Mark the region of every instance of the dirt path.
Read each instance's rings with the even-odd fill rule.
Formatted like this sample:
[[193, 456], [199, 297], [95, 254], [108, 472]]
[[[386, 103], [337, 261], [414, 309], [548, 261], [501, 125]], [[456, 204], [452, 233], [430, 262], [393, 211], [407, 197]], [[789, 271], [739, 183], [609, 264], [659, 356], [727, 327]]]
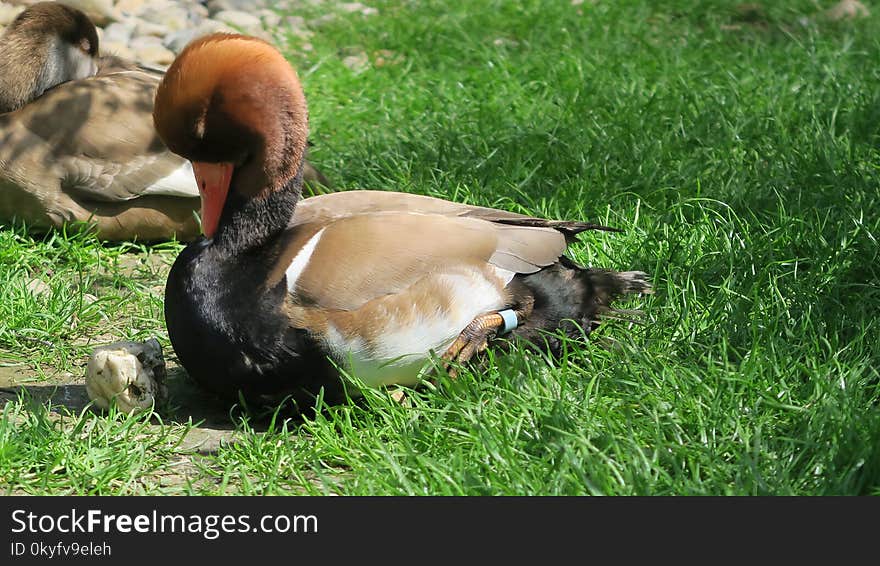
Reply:
[[[176, 456], [161, 470], [138, 479], [146, 492], [154, 492], [158, 488], [166, 492], [183, 492], [186, 484], [213, 481], [199, 468], [212, 465], [205, 456], [215, 454], [222, 445], [236, 442], [237, 433], [225, 407], [204, 396], [188, 379], [182, 369], [170, 363], [168, 369], [169, 404], [158, 411], [163, 423], [156, 421], [148, 427], [160, 435], [163, 427], [193, 424], [174, 451]], [[17, 400], [23, 393], [34, 403], [49, 406], [49, 417], [61, 420], [62, 416], [77, 415], [85, 410], [100, 413], [100, 409], [90, 407], [90, 400], [86, 391], [84, 376], [45, 370], [46, 378], [39, 377], [30, 366], [22, 365], [0, 366], [0, 412], [10, 402]]]

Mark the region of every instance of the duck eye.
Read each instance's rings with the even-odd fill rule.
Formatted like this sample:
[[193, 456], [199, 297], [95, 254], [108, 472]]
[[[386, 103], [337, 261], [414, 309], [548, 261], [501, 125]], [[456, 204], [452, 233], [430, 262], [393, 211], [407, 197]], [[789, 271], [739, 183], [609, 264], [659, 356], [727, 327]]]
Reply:
[[90, 53], [91, 45], [89, 40], [84, 38], [80, 41], [79, 46], [80, 50], [87, 54], [89, 54]]

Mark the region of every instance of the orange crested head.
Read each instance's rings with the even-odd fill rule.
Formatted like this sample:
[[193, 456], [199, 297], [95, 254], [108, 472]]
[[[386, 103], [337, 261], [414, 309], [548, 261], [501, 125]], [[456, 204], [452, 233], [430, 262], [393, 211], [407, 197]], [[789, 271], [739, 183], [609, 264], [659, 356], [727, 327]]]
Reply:
[[298, 171], [306, 150], [308, 123], [306, 102], [297, 74], [279, 51], [262, 39], [236, 34], [216, 33], [194, 40], [178, 56], [167, 71], [157, 91], [153, 113], [156, 131], [170, 150], [194, 162], [233, 164], [236, 190], [247, 196], [254, 196], [284, 186]]
[[158, 134], [170, 150], [191, 161], [202, 201], [202, 230], [209, 239], [216, 233], [229, 203], [263, 198], [288, 186], [301, 170], [307, 144], [308, 126], [306, 102], [297, 74], [280, 52], [263, 40], [243, 35], [219, 33], [206, 36], [190, 43], [178, 56], [167, 71], [157, 90], [153, 112], [154, 123]]

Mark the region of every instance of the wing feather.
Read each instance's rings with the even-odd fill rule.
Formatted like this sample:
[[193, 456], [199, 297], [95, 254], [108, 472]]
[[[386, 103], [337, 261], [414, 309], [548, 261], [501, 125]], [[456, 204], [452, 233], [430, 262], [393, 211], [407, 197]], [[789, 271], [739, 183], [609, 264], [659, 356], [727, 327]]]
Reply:
[[289, 227], [290, 247], [278, 254], [279, 264], [274, 272], [279, 279], [307, 238], [323, 229], [321, 236], [292, 290], [296, 301], [331, 309], [353, 310], [378, 297], [402, 292], [427, 274], [457, 269], [460, 265], [483, 265], [514, 273], [533, 273], [556, 262], [564, 252], [573, 234], [597, 225], [573, 222], [545, 220], [499, 210], [462, 204], [424, 196], [384, 191], [347, 191], [308, 198], [300, 202]]

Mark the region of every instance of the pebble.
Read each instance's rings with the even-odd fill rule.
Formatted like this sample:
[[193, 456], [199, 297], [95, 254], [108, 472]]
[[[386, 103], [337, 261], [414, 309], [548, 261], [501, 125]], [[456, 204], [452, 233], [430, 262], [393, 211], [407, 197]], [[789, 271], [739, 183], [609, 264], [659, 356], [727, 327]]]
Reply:
[[6, 3], [0, 2], [0, 26], [5, 26], [12, 22], [15, 18], [25, 7], [20, 5], [11, 5]]
[[44, 297], [51, 295], [52, 291], [50, 286], [42, 280], [38, 278], [33, 278], [26, 283], [26, 288], [33, 297]]
[[114, 22], [103, 29], [103, 33], [100, 39], [102, 48], [108, 42], [112, 42], [126, 44], [131, 40], [137, 28], [137, 21], [132, 19]]
[[206, 4], [209, 11], [213, 13], [230, 10], [239, 11], [248, 11], [256, 9], [265, 8], [268, 3], [264, 0], [209, 0]]
[[282, 19], [280, 14], [272, 10], [262, 9], [256, 12], [259, 17], [264, 29], [271, 30], [278, 28], [280, 26]]
[[869, 17], [870, 13], [869, 9], [863, 4], [857, 0], [842, 0], [834, 6], [830, 8], [825, 12], [825, 16], [832, 21], [847, 20]]
[[233, 32], [237, 31], [225, 24], [216, 20], [206, 19], [200, 23], [197, 27], [179, 30], [166, 35], [163, 41], [164, 46], [175, 53], [179, 53], [188, 43], [197, 38], [210, 33], [219, 32]]
[[105, 55], [115, 55], [124, 59], [132, 61], [138, 60], [135, 54], [129, 47], [127, 43], [113, 42], [102, 42], [100, 46], [101, 53]]
[[229, 25], [240, 30], [245, 33], [255, 35], [262, 35], [264, 31], [260, 18], [252, 14], [243, 11], [235, 10], [224, 10], [214, 14], [213, 19]]
[[114, 12], [114, 5], [112, 0], [65, 0], [64, 4], [80, 9], [98, 26], [105, 26], [116, 19]]
[[148, 62], [162, 66], [167, 66], [171, 64], [175, 57], [175, 53], [160, 44], [154, 45], [147, 45], [134, 50], [135, 60], [143, 62]]

